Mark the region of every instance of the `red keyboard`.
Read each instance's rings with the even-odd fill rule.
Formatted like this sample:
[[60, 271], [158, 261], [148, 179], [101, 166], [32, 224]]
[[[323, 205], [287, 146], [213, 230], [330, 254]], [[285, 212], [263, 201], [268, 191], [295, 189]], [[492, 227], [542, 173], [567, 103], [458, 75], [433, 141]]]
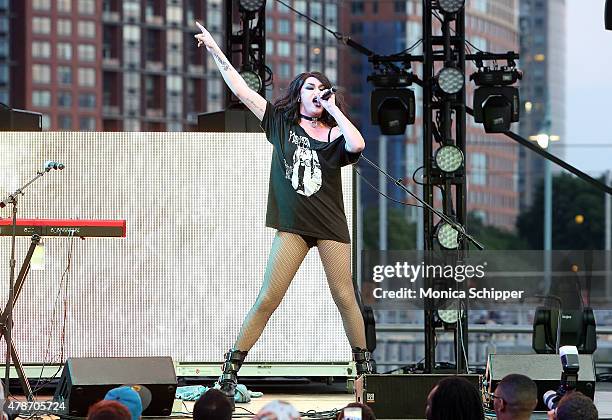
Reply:
[[[68, 237], [72, 236], [77, 237], [126, 237], [126, 220], [89, 220], [67, 219], [17, 219], [17, 227], [16, 232], [17, 236], [30, 236], [36, 234], [49, 237]], [[0, 218], [0, 236], [12, 236], [12, 218]]]

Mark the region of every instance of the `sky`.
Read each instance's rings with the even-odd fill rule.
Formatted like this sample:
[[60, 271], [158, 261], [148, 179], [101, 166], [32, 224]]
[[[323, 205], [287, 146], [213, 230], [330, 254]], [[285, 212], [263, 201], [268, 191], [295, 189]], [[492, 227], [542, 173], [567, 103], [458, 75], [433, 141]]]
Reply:
[[605, 145], [609, 147], [579, 147], [571, 146], [567, 148], [566, 161], [591, 175], [599, 175], [603, 170], [612, 169], [612, 31], [606, 31], [604, 27], [604, 10], [605, 0], [566, 0], [566, 40], [567, 44], [566, 57], [566, 137], [565, 141], [568, 145], [581, 144], [596, 144]]

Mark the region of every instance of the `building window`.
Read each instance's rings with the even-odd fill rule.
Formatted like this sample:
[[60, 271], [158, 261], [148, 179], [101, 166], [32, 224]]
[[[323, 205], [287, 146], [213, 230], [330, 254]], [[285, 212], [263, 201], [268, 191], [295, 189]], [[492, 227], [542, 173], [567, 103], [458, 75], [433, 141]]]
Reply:
[[32, 79], [34, 83], [50, 83], [51, 79], [51, 70], [49, 65], [37, 64], [32, 65]]
[[71, 67], [67, 66], [58, 66], [57, 69], [57, 73], [58, 83], [66, 85], [72, 84], [72, 71]]
[[95, 23], [92, 21], [79, 21], [78, 24], [78, 34], [80, 37], [89, 38], [95, 38], [96, 34], [96, 30]]
[[40, 34], [51, 34], [51, 22], [50, 18], [46, 17], [32, 17], [32, 27], [33, 33]]
[[49, 58], [51, 55], [51, 47], [49, 42], [38, 41], [34, 41], [32, 44], [32, 57], [39, 58]]
[[46, 11], [50, 10], [51, 6], [50, 0], [33, 0], [32, 5], [33, 9], [36, 10]]
[[58, 118], [58, 126], [60, 130], [71, 130], [72, 128], [72, 117], [69, 115], [59, 115]]
[[63, 60], [71, 60], [72, 58], [72, 47], [70, 43], [58, 43], [57, 46], [57, 55], [58, 59]]
[[79, 94], [79, 107], [84, 108], [95, 108], [96, 106], [96, 95], [92, 93], [87, 93], [83, 94]]
[[71, 8], [72, 0], [56, 0], [57, 2], [57, 8], [59, 12], [67, 13], [71, 12]]
[[66, 19], [58, 19], [57, 24], [57, 32], [59, 36], [71, 36], [72, 32], [72, 23], [70, 20]]
[[57, 98], [58, 106], [61, 107], [68, 108], [72, 106], [72, 96], [71, 92], [68, 92], [60, 91]]
[[280, 63], [280, 64], [278, 68], [279, 72], [279, 76], [282, 78], [287, 79], [291, 77], [291, 68], [290, 64], [286, 63]]
[[311, 2], [310, 5], [310, 15], [314, 20], [319, 21], [320, 21], [322, 13], [322, 10], [321, 3], [315, 2]]
[[400, 13], [405, 14], [406, 12], [406, 5], [407, 1], [405, 0], [396, 0], [394, 3], [394, 9], [395, 13]]
[[471, 171], [470, 182], [475, 185], [486, 185], [487, 173], [487, 156], [482, 153], [471, 153]]
[[84, 44], [86, 45], [79, 45], [78, 48], [78, 57], [80, 61], [90, 62], [95, 61], [96, 54], [96, 50], [94, 45], [90, 45]]
[[179, 6], [174, 6], [168, 5], [167, 8], [166, 15], [166, 19], [168, 23], [181, 23], [182, 21], [182, 8]]
[[95, 0], [78, 0], [78, 12], [83, 15], [91, 15], [95, 14]]
[[38, 107], [51, 107], [51, 92], [47, 90], [33, 90], [32, 93], [32, 102], [33, 106]]
[[123, 29], [123, 34], [124, 40], [128, 41], [132, 41], [136, 42], [140, 41], [140, 29], [138, 26], [130, 25], [126, 25]]
[[351, 2], [351, 10], [353, 15], [360, 15], [364, 13], [364, 5], [363, 1], [359, 0], [355, 1], [355, 0]]
[[278, 33], [282, 35], [286, 35], [290, 33], [290, 21], [286, 19], [280, 19], [278, 22]]
[[322, 33], [322, 29], [319, 25], [310, 24], [310, 40], [314, 42], [319, 42], [321, 41]]
[[289, 42], [283, 41], [278, 41], [277, 44], [277, 53], [279, 56], [288, 57], [291, 55], [291, 51]]
[[96, 121], [94, 117], [80, 117], [79, 120], [79, 129], [82, 131], [95, 131], [96, 127]]
[[95, 87], [96, 80], [95, 75], [95, 69], [91, 68], [78, 68], [78, 82], [79, 86], [88, 87]]
[[176, 91], [180, 92], [182, 89], [182, 78], [179, 76], [168, 76], [167, 79], [167, 89], [170, 91]]

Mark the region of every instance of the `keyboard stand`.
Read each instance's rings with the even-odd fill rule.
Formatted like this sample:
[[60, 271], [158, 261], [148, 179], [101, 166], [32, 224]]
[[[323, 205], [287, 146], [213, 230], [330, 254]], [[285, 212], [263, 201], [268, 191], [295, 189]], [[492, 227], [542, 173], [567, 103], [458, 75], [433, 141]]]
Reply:
[[[36, 234], [31, 237], [31, 243], [22, 265], [14, 286], [13, 301], [7, 303], [0, 316], [0, 338], [4, 336], [6, 340], [7, 324], [7, 320], [10, 312], [14, 307], [23, 286], [24, 281], [28, 274], [30, 269], [30, 262], [36, 247], [40, 243], [41, 237]], [[28, 401], [33, 401], [34, 397], [31, 387], [23, 369], [23, 366], [20, 360], [13, 342], [12, 336], [10, 342], [11, 353], [11, 357], [24, 393]], [[6, 392], [8, 392], [8, 384], [6, 384], [7, 388]]]

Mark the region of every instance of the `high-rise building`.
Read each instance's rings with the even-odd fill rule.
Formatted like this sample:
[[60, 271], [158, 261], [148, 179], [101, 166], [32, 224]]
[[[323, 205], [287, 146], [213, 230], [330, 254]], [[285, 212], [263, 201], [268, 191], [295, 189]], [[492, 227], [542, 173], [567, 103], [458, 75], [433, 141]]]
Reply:
[[[474, 213], [486, 224], [509, 230], [513, 230], [518, 212], [518, 189], [516, 176], [518, 157], [518, 146], [500, 135], [485, 135], [482, 125], [473, 123], [472, 117], [467, 118], [467, 148], [466, 167], [468, 175], [468, 211]], [[366, 76], [372, 72], [372, 67], [365, 57], [345, 47], [344, 51], [342, 74], [351, 93], [352, 110], [368, 140], [367, 154], [382, 161], [377, 152], [386, 150], [386, 168], [397, 178], [409, 179], [408, 184], [415, 185], [411, 180], [413, 172], [421, 165], [419, 148], [417, 142], [421, 142], [421, 88], [414, 87], [417, 109], [415, 126], [408, 126], [404, 136], [388, 137], [381, 138], [379, 129], [370, 124], [370, 88], [366, 83]], [[352, 1], [349, 9], [345, 9], [343, 31], [378, 54], [386, 54], [402, 51], [418, 41], [422, 35], [421, 20], [422, 12], [421, 2], [416, 0], [389, 2]], [[494, 52], [518, 51], [518, 9], [517, 0], [494, 1], [490, 0], [474, 0], [466, 2], [466, 38], [472, 45], [467, 48], [472, 52], [479, 50]], [[378, 194], [362, 186], [363, 205], [372, 208], [378, 206]], [[473, 65], [466, 63], [467, 106], [472, 106], [473, 84], [468, 81], [469, 73], [476, 70]], [[407, 196], [399, 188], [388, 191], [393, 198], [406, 200]], [[417, 212], [409, 208], [405, 213], [409, 220], [416, 220]], [[420, 63], [412, 64], [413, 71], [418, 75], [421, 71]], [[378, 176], [375, 171], [365, 171], [369, 178]], [[417, 46], [412, 52], [419, 55], [422, 50]], [[403, 208], [399, 204], [389, 203], [390, 207]], [[387, 142], [386, 147], [379, 147], [379, 141]]]
[[10, 101], [10, 51], [9, 47], [10, 43], [10, 34], [9, 25], [10, 7], [9, 0], [0, 0], [0, 103], [6, 104], [8, 105]]
[[[197, 48], [193, 36], [196, 32], [195, 19], [202, 21], [222, 46], [223, 4], [221, 0], [198, 1], [194, 0], [33, 0], [12, 2], [11, 20], [12, 61], [10, 106], [43, 113], [43, 129], [60, 130], [187, 131], [195, 126], [198, 113], [222, 109], [224, 105], [220, 77], [210, 57], [206, 58], [206, 50]], [[0, 0], [0, 40], [4, 39], [1, 15], [6, 1]], [[0, 88], [5, 85], [1, 65], [0, 60]]]
[[35, 0], [31, 1], [12, 1], [11, 6], [11, 60], [12, 64], [11, 73], [10, 106], [43, 113], [43, 129], [102, 130], [101, 108], [102, 80], [100, 69], [101, 63], [100, 47], [102, 38], [98, 17], [101, 11], [101, 3], [91, 0], [56, 0]]
[[[268, 90], [268, 98], [278, 97], [296, 75], [306, 71], [321, 71], [334, 83], [338, 83], [338, 42], [320, 26], [300, 16], [279, 2], [273, 1], [266, 1], [266, 61], [273, 73], [273, 89]], [[337, 31], [339, 2], [294, 0], [285, 2], [298, 11], [310, 17], [333, 31]]]
[[[558, 137], [560, 142], [550, 142], [549, 151], [561, 158], [566, 158], [564, 145], [565, 135], [565, 0], [520, 0], [520, 41], [521, 67], [524, 72], [524, 76], [521, 82], [521, 99], [522, 103], [520, 129], [521, 136], [528, 138], [542, 133]], [[522, 149], [520, 153], [519, 169], [520, 209], [527, 209], [533, 202], [534, 190], [538, 186], [544, 175], [544, 160], [535, 153]]]

